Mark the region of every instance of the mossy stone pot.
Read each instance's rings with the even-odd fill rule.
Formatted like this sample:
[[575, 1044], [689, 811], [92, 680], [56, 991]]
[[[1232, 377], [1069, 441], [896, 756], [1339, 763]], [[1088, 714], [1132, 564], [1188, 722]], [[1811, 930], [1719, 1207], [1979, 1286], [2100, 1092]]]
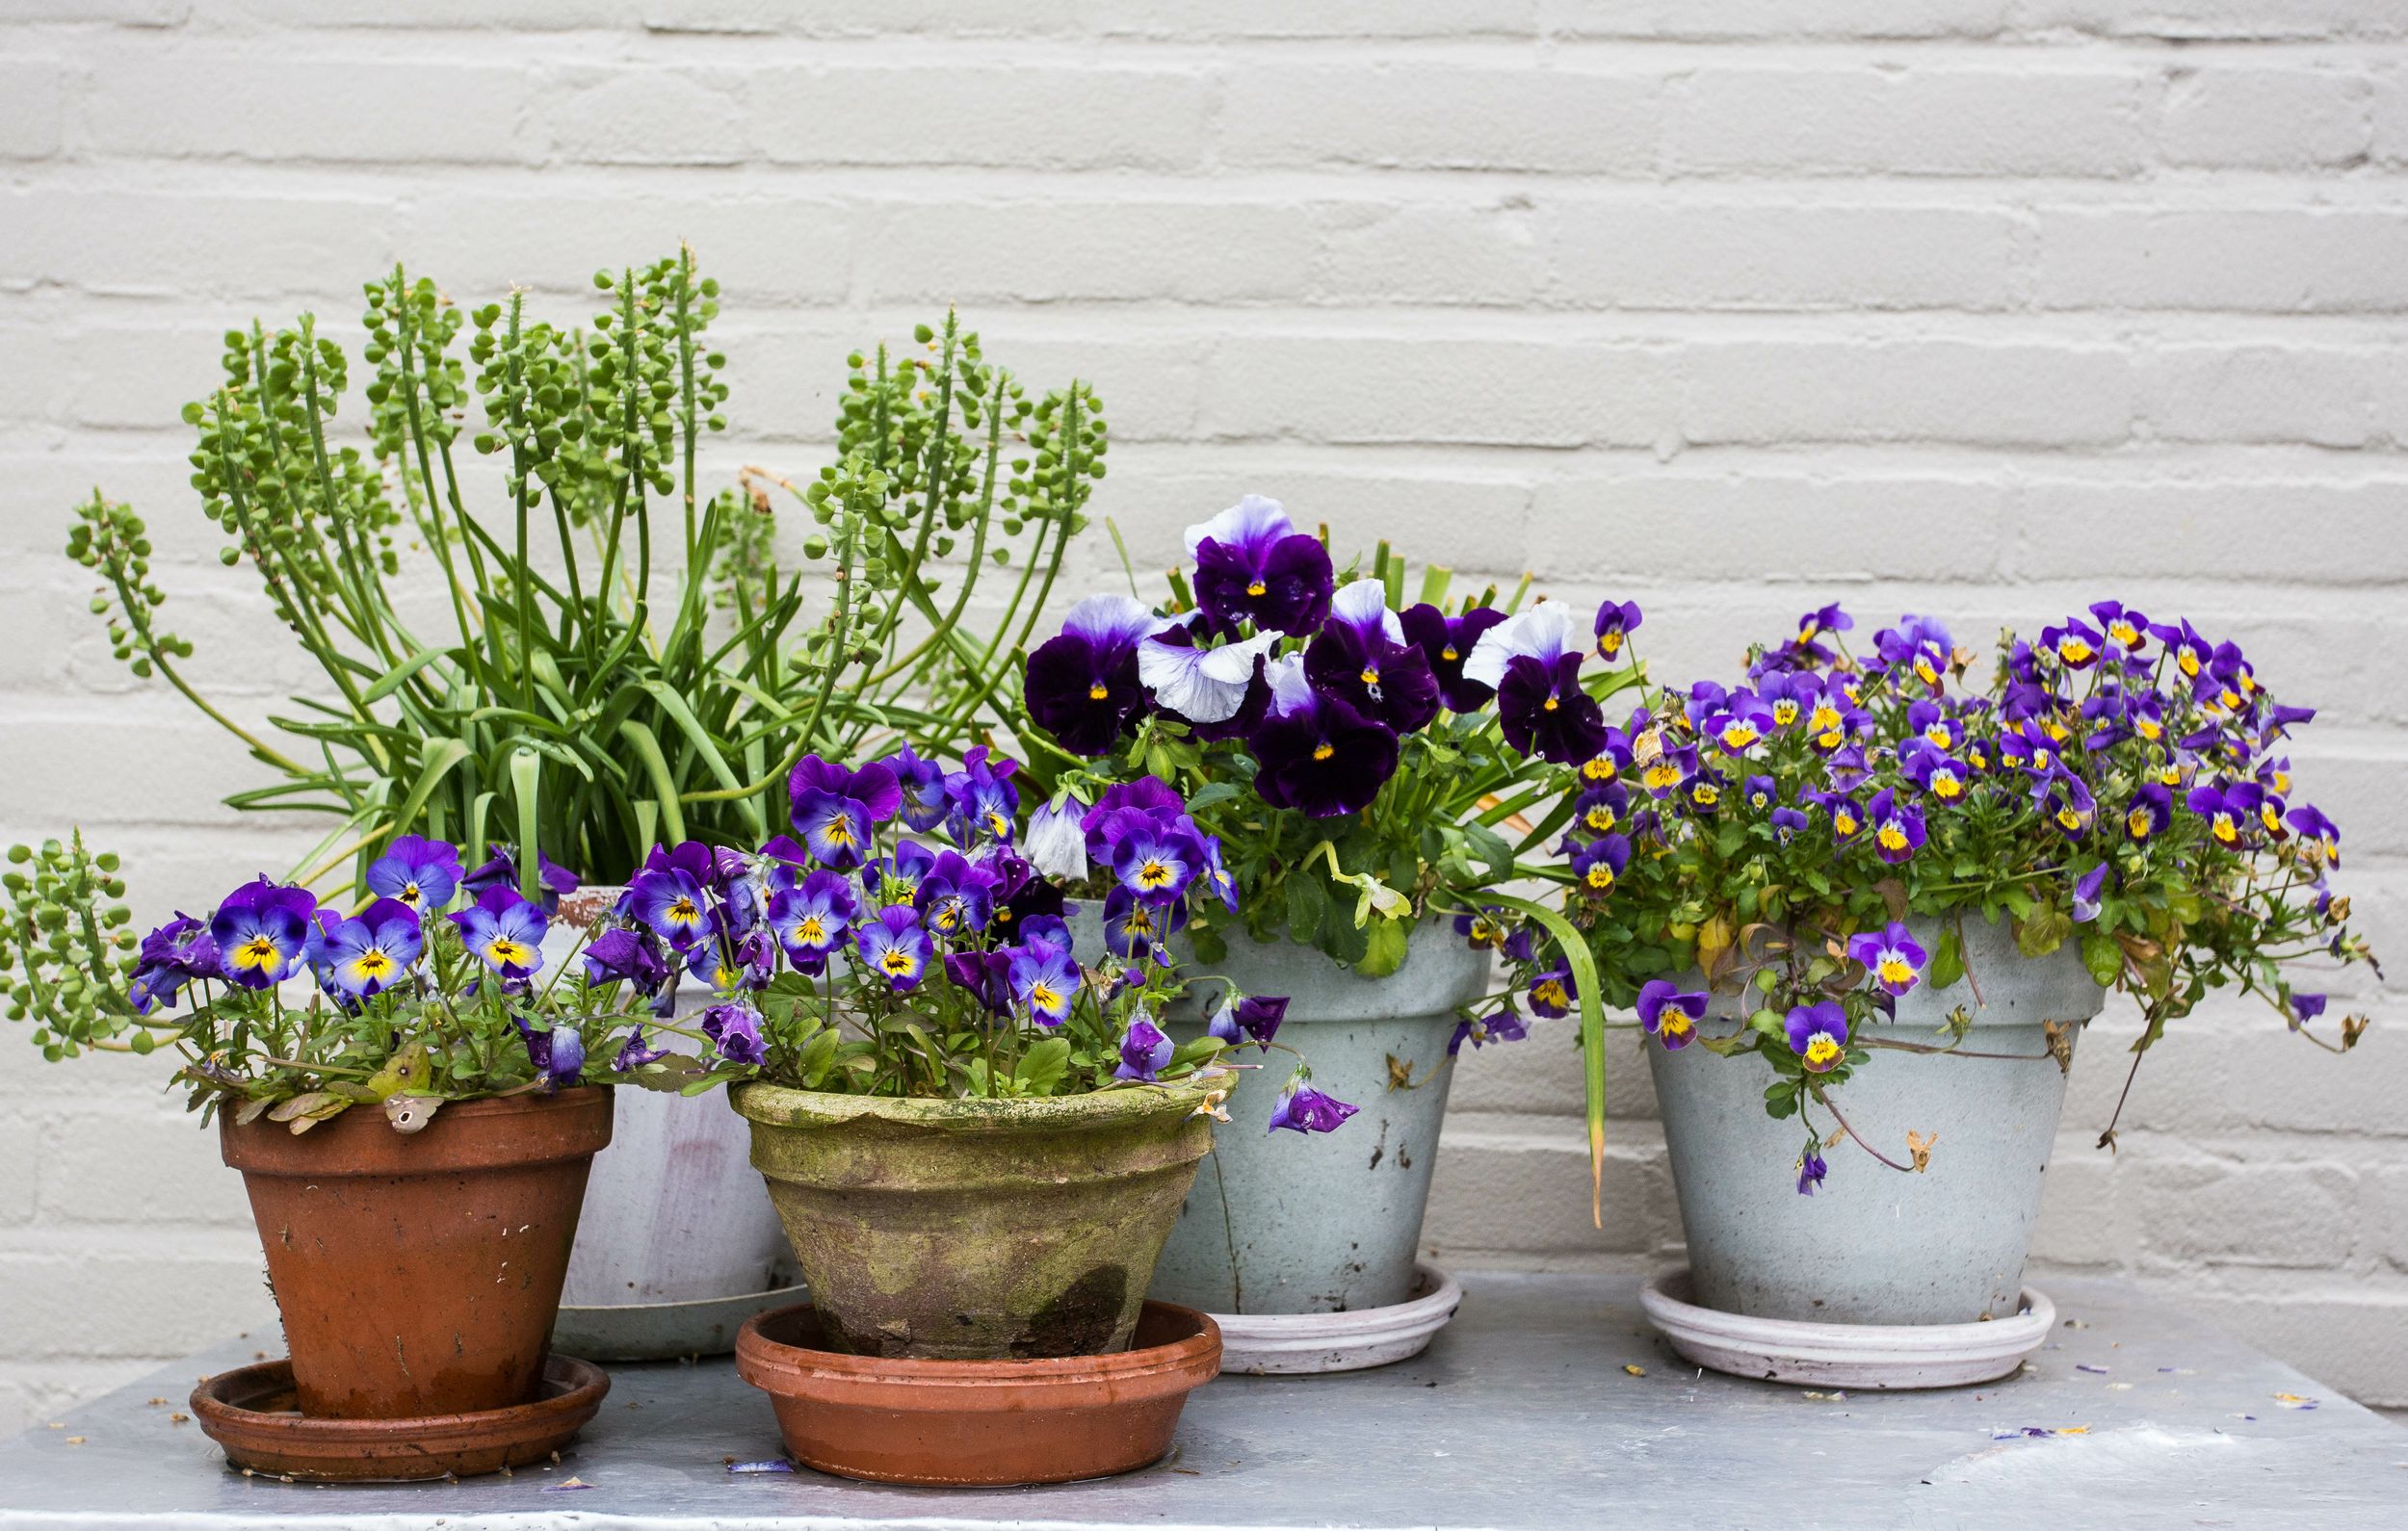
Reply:
[[1213, 1136], [1211, 1120], [1197, 1111], [1218, 1077], [1035, 1100], [915, 1100], [821, 1093], [755, 1082], [733, 1088], [729, 1103], [751, 1124], [752, 1162], [762, 1173], [813, 1296], [826, 1348], [858, 1355], [942, 1361], [1054, 1358], [1116, 1353], [1128, 1348], [1156, 1261]]
[[[2046, 1023], [2086, 1023], [2105, 1001], [2073, 942], [2041, 958], [2023, 956], [2008, 926], [1968, 915], [1961, 923], [1968, 975], [1942, 991], [1923, 983], [1897, 1001], [1896, 1021], [1879, 1028], [1888, 1039], [1942, 1045], [1937, 1029], [1960, 1003], [1974, 1020], [1960, 1051], [2010, 1057], [1939, 1056], [1878, 1050], [1848, 1082], [1829, 1092], [1849, 1124], [1893, 1160], [1907, 1162], [1909, 1130], [1933, 1138], [1925, 1173], [1893, 1172], [1851, 1142], [1826, 1146], [1827, 1177], [1814, 1196], [1798, 1193], [1801, 1123], [1767, 1116], [1763, 1092], [1776, 1076], [1757, 1053], [1725, 1058], [1694, 1045], [1674, 1052], [1647, 1044], [1688, 1252], [1696, 1303], [1755, 1318], [1885, 1325], [1958, 1324], [2014, 1315], [2066, 1088], [2066, 1071], [2051, 1054]], [[1714, 994], [1705, 1029], [1714, 1035], [1741, 1027], [1755, 994]], [[1914, 938], [1931, 952], [1955, 921], [1909, 920]], [[1816, 1126], [1828, 1132], [1831, 1111], [1810, 1103]], [[1686, 990], [1704, 986], [1694, 971], [1680, 980]]]
[[[1456, 1008], [1485, 993], [1492, 957], [1456, 935], [1448, 921], [1430, 921], [1411, 934], [1403, 965], [1385, 978], [1365, 978], [1312, 947], [1234, 936], [1222, 961], [1201, 965], [1179, 943], [1182, 970], [1226, 975], [1246, 996], [1286, 996], [1290, 1002], [1276, 1040], [1296, 1049], [1310, 1063], [1314, 1087], [1360, 1108], [1339, 1130], [1324, 1135], [1268, 1130], [1267, 1122], [1295, 1063], [1291, 1055], [1244, 1048], [1230, 1058], [1264, 1065], [1243, 1071], [1229, 1111], [1156, 1271], [1152, 1296], [1172, 1303], [1231, 1315], [1348, 1312], [1402, 1304], [1414, 1291], [1417, 1256], [1453, 1068], [1448, 1049], [1458, 1022]], [[1200, 999], [1217, 987], [1206, 981], [1169, 1010], [1165, 1029], [1182, 1043], [1203, 1032]]]

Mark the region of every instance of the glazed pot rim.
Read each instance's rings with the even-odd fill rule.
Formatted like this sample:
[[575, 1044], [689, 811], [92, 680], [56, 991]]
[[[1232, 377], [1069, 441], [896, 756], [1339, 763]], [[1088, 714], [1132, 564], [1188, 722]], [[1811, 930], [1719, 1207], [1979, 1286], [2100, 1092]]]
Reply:
[[756, 1079], [729, 1088], [730, 1107], [754, 1123], [769, 1127], [824, 1128], [873, 1122], [894, 1127], [966, 1134], [1060, 1130], [1118, 1126], [1133, 1118], [1194, 1113], [1206, 1093], [1235, 1084], [1228, 1070], [1208, 1067], [1180, 1079], [1090, 1091], [1069, 1096], [1018, 1099], [940, 1099], [866, 1096], [802, 1089]]
[[[1114, 1353], [1034, 1359], [944, 1360], [861, 1356], [822, 1349], [773, 1337], [769, 1332], [815, 1310], [808, 1302], [752, 1315], [740, 1329], [734, 1353], [741, 1379], [773, 1393], [907, 1387], [934, 1411], [985, 1407], [1015, 1411], [1021, 1404], [1001, 1398], [988, 1405], [980, 1400], [1008, 1388], [1023, 1396], [1030, 1389], [1069, 1392], [1104, 1385], [1183, 1375], [1210, 1365], [1216, 1371], [1223, 1341], [1214, 1316], [1196, 1310], [1149, 1298], [1141, 1305], [1139, 1328], [1150, 1318], [1175, 1325], [1174, 1337]], [[803, 1387], [772, 1388], [772, 1380], [799, 1381]]]

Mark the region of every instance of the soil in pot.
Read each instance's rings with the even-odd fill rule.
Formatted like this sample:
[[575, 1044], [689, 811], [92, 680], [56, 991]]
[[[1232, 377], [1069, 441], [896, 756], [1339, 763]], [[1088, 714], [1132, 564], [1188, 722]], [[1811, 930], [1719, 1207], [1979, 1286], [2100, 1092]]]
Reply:
[[[1403, 966], [1385, 979], [1365, 979], [1310, 947], [1238, 939], [1209, 971], [1228, 975], [1246, 995], [1286, 996], [1291, 1001], [1276, 1040], [1299, 1051], [1312, 1067], [1314, 1086], [1360, 1108], [1340, 1130], [1324, 1135], [1268, 1131], [1266, 1123], [1293, 1067], [1291, 1057], [1245, 1049], [1236, 1058], [1265, 1064], [1244, 1072], [1228, 1104], [1231, 1123], [1218, 1131], [1156, 1271], [1152, 1296], [1225, 1314], [1333, 1313], [1390, 1307], [1409, 1300], [1416, 1281], [1416, 1259], [1453, 1068], [1447, 1050], [1457, 1024], [1455, 1008], [1486, 992], [1491, 954], [1469, 947], [1445, 921], [1431, 921], [1414, 932]], [[1168, 1029], [1182, 1043], [1203, 1031], [1199, 999], [1216, 986], [1199, 983], [1196, 994], [1170, 1012]]]
[[1072, 1481], [1136, 1469], [1167, 1454], [1187, 1394], [1217, 1375], [1222, 1343], [1212, 1319], [1193, 1310], [1148, 1301], [1128, 1348], [1116, 1354], [1026, 1361], [937, 1362], [863, 1357], [830, 1351], [813, 1308], [802, 1304], [748, 1320], [737, 1340], [737, 1373], [772, 1395], [784, 1443], [797, 1460], [824, 1471], [875, 1481], [935, 1486], [997, 1486]]
[[300, 1135], [263, 1119], [242, 1127], [222, 1116], [222, 1157], [244, 1174], [289, 1345], [296, 1403], [305, 1415], [356, 1419], [406, 1419], [504, 1409], [536, 1399], [592, 1155], [611, 1139], [612, 1092], [589, 1088], [448, 1104], [415, 1134], [398, 1133], [380, 1111], [355, 1106]]
[[[2010, 1057], [1935, 1056], [1881, 1051], [1832, 1095], [1850, 1125], [1893, 1159], [1907, 1162], [1909, 1130], [1933, 1140], [1926, 1173], [1895, 1173], [1849, 1142], [1826, 1148], [1827, 1177], [1813, 1196], [1798, 1194], [1799, 1122], [1771, 1120], [1762, 1106], [1771, 1066], [1754, 1054], [1724, 1059], [1695, 1045], [1674, 1053], [1647, 1045], [1688, 1249], [1695, 1302], [1754, 1318], [1887, 1325], [1956, 1324], [2013, 1315], [2065, 1093], [2067, 1073], [2052, 1055], [2046, 1023], [2068, 1024], [2065, 1048], [2105, 1000], [2072, 943], [2044, 958], [2023, 957], [2007, 925], [1966, 917], [1962, 929], [1969, 976], [1942, 991], [1923, 984], [1900, 999], [1883, 1036], [1936, 1045], [1948, 1014], [1962, 1004], [1975, 1023], [1960, 1051]], [[1710, 1035], [1742, 1026], [1746, 998], [1715, 994], [1705, 1025]], [[1909, 922], [1925, 950], [1936, 950], [1944, 926], [1930, 920]], [[1814, 1120], [1827, 1131], [1832, 1114], [1814, 1105]]]
[[1035, 1359], [1111, 1354], [1127, 1348], [1162, 1244], [1212, 1139], [1211, 1120], [1196, 1113], [1214, 1080], [1187, 1079], [1165, 1086], [1137, 1085], [1068, 1097], [1011, 1101], [907, 1100], [827, 1094], [755, 1082], [735, 1088], [729, 1103], [752, 1124], [752, 1160], [765, 1179], [816, 1304], [827, 1349], [863, 1355], [931, 1360]]

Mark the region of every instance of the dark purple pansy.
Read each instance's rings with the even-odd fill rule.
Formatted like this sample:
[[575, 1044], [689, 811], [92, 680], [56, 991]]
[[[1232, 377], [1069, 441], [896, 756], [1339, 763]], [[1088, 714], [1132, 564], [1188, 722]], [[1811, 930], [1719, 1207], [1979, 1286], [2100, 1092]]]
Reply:
[[1248, 740], [1259, 766], [1255, 781], [1256, 792], [1272, 807], [1294, 809], [1311, 817], [1332, 817], [1359, 812], [1370, 804], [1398, 766], [1398, 740], [1394, 732], [1359, 714], [1341, 698], [1315, 694], [1296, 675], [1292, 692], [1293, 704], [1283, 713], [1279, 679], [1274, 678], [1274, 710]]
[[1600, 706], [1580, 686], [1580, 667], [1587, 648], [1571, 643], [1573, 613], [1559, 602], [1541, 601], [1481, 636], [1464, 670], [1467, 678], [1495, 688], [1498, 715], [1505, 737], [1517, 750], [1560, 765], [1577, 766], [1604, 752], [1610, 737]]
[[2171, 821], [2172, 796], [2170, 789], [2162, 784], [2151, 782], [2138, 787], [2126, 803], [2123, 817], [2126, 834], [2134, 843], [2144, 843], [2164, 831]]
[[1827, 1174], [1827, 1163], [1817, 1149], [1808, 1149], [1797, 1162], [1799, 1173], [1797, 1187], [1799, 1194], [1812, 1196], [1823, 1182]]
[[1296, 1079], [1292, 1079], [1269, 1114], [1269, 1132], [1285, 1129], [1302, 1133], [1335, 1131], [1359, 1108], [1335, 1099]]
[[632, 914], [683, 957], [718, 932], [718, 921], [707, 894], [688, 870], [681, 868], [666, 868], [640, 872], [629, 886], [628, 900]]
[[[498, 843], [488, 844], [489, 860], [460, 878], [458, 891], [474, 901], [496, 886], [516, 887], [518, 880], [515, 853], [510, 847]], [[579, 888], [579, 878], [537, 852], [537, 901], [547, 917], [557, 912], [561, 896]]]
[[2221, 847], [2238, 848], [2248, 838], [2264, 791], [2253, 783], [2237, 783], [2220, 787], [2195, 786], [2186, 798], [2186, 806], [2207, 821], [2211, 839]]
[[1482, 634], [1505, 620], [1504, 613], [1488, 607], [1476, 608], [1455, 618], [1446, 615], [1438, 607], [1426, 603], [1406, 609], [1399, 618], [1405, 638], [1421, 650], [1439, 688], [1441, 699], [1448, 710], [1460, 714], [1477, 710], [1494, 695], [1494, 687], [1465, 677], [1464, 666]]
[[1199, 607], [1224, 628], [1250, 621], [1259, 632], [1274, 630], [1300, 636], [1316, 631], [1326, 614], [1334, 587], [1333, 569], [1326, 550], [1317, 538], [1297, 532], [1278, 502], [1248, 494], [1207, 523], [1187, 529], [1188, 549], [1195, 563], [1194, 587]]
[[1825, 1000], [1815, 1004], [1793, 1007], [1786, 1016], [1786, 1036], [1792, 1050], [1807, 1072], [1818, 1073], [1826, 1072], [1843, 1060], [1849, 1030], [1844, 1008], [1837, 1000]]
[[1207, 1025], [1208, 1033], [1234, 1046], [1247, 1039], [1259, 1044], [1260, 1051], [1267, 1051], [1284, 1019], [1290, 1000], [1285, 997], [1264, 997], [1248, 996], [1232, 1004], [1224, 1000]]
[[651, 1045], [646, 1039], [645, 1028], [640, 1025], [628, 1033], [619, 1051], [615, 1055], [611, 1067], [614, 1072], [625, 1074], [667, 1056], [667, 1049]]
[[1705, 992], [1683, 993], [1675, 983], [1664, 979], [1653, 979], [1642, 985], [1636, 999], [1636, 1013], [1646, 1034], [1657, 1037], [1666, 1051], [1678, 1051], [1694, 1039], [1696, 1024], [1704, 1018], [1711, 997]]
[[1421, 646], [1406, 641], [1400, 619], [1386, 607], [1383, 585], [1376, 580], [1361, 578], [1341, 588], [1331, 602], [1329, 615], [1304, 651], [1305, 676], [1321, 694], [1342, 699], [1358, 714], [1401, 734], [1415, 733], [1434, 718], [1442, 706], [1439, 683]]
[[1556, 967], [1536, 974], [1529, 984], [1528, 995], [1533, 1013], [1546, 1018], [1564, 1017], [1578, 1001], [1579, 992], [1568, 963], [1558, 963]]
[[136, 970], [130, 981], [129, 996], [138, 1014], [148, 1014], [156, 1005], [171, 1003], [185, 983], [197, 979], [218, 979], [222, 976], [216, 946], [206, 923], [179, 912], [172, 920], [150, 932], [141, 944]]
[[537, 1029], [523, 1018], [513, 1018], [531, 1061], [547, 1093], [578, 1083], [585, 1063], [585, 1046], [581, 1032], [566, 1020], [556, 1022], [547, 1029]]
[[594, 937], [581, 952], [587, 983], [596, 985], [623, 981], [647, 998], [657, 993], [668, 977], [667, 965], [649, 934], [616, 926]]
[[218, 952], [222, 978], [243, 988], [267, 989], [290, 975], [309, 940], [316, 899], [303, 888], [275, 885], [263, 876], [234, 892], [221, 903], [210, 923], [210, 935]]
[[1081, 600], [1069, 612], [1061, 632], [1029, 656], [1024, 694], [1030, 716], [1071, 752], [1091, 757], [1111, 753], [1125, 727], [1148, 705], [1139, 670], [1139, 644], [1167, 623], [1133, 597], [1100, 593]]
[[761, 1028], [761, 1016], [746, 1004], [730, 1002], [710, 1006], [703, 1011], [699, 1019], [700, 1027], [713, 1042], [721, 1060], [739, 1065], [756, 1066], [766, 1061], [767, 1050]]
[[1610, 892], [1629, 861], [1630, 842], [1621, 835], [1609, 835], [1584, 844], [1571, 858], [1569, 866], [1574, 887], [1587, 897], [1603, 897]]
[[977, 745], [964, 752], [962, 768], [946, 776], [946, 791], [952, 806], [948, 816], [948, 830], [957, 843], [968, 847], [982, 841], [1008, 842], [1012, 838], [1019, 800], [1018, 790], [1009, 782], [1020, 766], [1017, 761], [992, 753], [986, 745]]

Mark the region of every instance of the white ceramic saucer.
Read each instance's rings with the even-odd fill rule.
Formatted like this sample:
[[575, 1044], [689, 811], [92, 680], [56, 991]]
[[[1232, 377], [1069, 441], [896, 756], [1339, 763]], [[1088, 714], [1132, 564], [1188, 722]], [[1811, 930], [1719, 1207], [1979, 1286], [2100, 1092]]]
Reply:
[[2047, 1339], [2056, 1321], [2054, 1305], [2046, 1295], [2027, 1285], [2022, 1294], [2023, 1310], [2011, 1317], [1980, 1322], [1928, 1325], [1863, 1325], [1767, 1319], [1725, 1312], [1692, 1304], [1689, 1270], [1684, 1266], [1658, 1273], [1641, 1290], [1642, 1310], [1679, 1354], [1696, 1364], [1742, 1377], [1823, 1387], [1887, 1389], [1949, 1387], [1992, 1381], [2009, 1375]]
[[1388, 1307], [1331, 1313], [1268, 1314], [1212, 1314], [1221, 1333], [1223, 1347], [1221, 1369], [1224, 1374], [1283, 1375], [1341, 1372], [1387, 1364], [1419, 1355], [1452, 1317], [1463, 1294], [1453, 1278], [1432, 1265], [1417, 1264], [1415, 1284], [1405, 1301]]

